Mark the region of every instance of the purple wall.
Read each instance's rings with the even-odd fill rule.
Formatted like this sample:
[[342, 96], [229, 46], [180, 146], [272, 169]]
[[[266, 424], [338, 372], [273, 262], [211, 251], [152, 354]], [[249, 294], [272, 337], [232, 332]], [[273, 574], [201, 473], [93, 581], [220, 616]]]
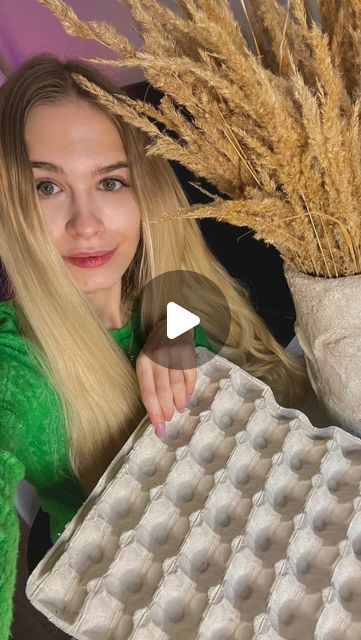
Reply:
[[[87, 40], [67, 35], [61, 24], [53, 14], [36, 0], [0, 0], [0, 56], [12, 67], [17, 67], [26, 59], [37, 53], [46, 52], [51, 52], [63, 59], [70, 57], [91, 57], [96, 56], [106, 58], [115, 57], [111, 50], [92, 40]], [[96, 20], [111, 23], [121, 32], [132, 40], [136, 45], [141, 42], [134, 32], [134, 25], [128, 11], [115, 0], [69, 0], [68, 3], [82, 20]], [[107, 73], [122, 86], [143, 80], [142, 70], [138, 69], [124, 69], [101, 65], [98, 67]], [[0, 84], [3, 80], [3, 76], [0, 72]]]
[[[67, 35], [59, 22], [48, 9], [44, 7], [36, 0], [0, 0], [0, 57], [12, 67], [17, 67], [27, 58], [37, 53], [44, 52], [51, 52], [63, 59], [69, 57], [90, 57], [97, 56], [107, 58], [115, 57], [109, 49], [92, 40], [86, 40]], [[121, 0], [67, 0], [67, 4], [72, 7], [81, 20], [95, 20], [107, 22], [113, 25], [136, 45], [140, 45], [140, 41], [134, 30], [134, 24], [128, 10], [122, 4]], [[123, 69], [104, 65], [101, 69], [107, 73], [122, 86], [138, 82], [144, 79], [141, 69]], [[241, 0], [230, 0], [236, 16], [241, 20]], [[162, 0], [162, 3], [174, 8], [174, 0]], [[4, 79], [0, 71], [0, 85]]]

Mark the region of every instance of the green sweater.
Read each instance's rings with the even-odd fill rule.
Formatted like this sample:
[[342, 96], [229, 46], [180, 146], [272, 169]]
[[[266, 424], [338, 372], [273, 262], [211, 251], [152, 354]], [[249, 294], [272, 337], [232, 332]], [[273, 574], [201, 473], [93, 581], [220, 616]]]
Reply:
[[[69, 464], [65, 424], [59, 397], [54, 388], [30, 359], [24, 337], [20, 334], [16, 310], [13, 302], [0, 302], [0, 640], [7, 640], [12, 620], [12, 601], [15, 583], [19, 535], [18, 517], [14, 505], [17, 482], [24, 478], [35, 487], [43, 510], [49, 514], [52, 542], [56, 541], [85, 500], [85, 495]], [[121, 328], [108, 330], [119, 346], [127, 355], [134, 369], [136, 359], [145, 341], [141, 333], [139, 312], [133, 311], [129, 323]], [[204, 331], [199, 324], [194, 331], [194, 344], [212, 349]]]

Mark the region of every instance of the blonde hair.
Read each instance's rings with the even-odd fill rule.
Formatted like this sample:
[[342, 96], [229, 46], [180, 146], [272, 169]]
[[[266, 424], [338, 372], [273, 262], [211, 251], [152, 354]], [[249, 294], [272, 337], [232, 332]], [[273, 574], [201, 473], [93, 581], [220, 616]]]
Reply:
[[[122, 139], [128, 159], [132, 186], [138, 201], [141, 217], [141, 237], [133, 260], [122, 278], [122, 298], [119, 302], [127, 317], [136, 298], [140, 301], [141, 327], [145, 335], [163, 317], [164, 299], [157, 305], [143, 291], [144, 285], [160, 274], [175, 270], [189, 270], [204, 275], [221, 288], [229, 304], [232, 321], [227, 343], [223, 346], [216, 337], [222, 334], [225, 309], [212, 306], [212, 312], [202, 322], [212, 345], [219, 349], [220, 354], [269, 384], [280, 403], [296, 404], [303, 391], [305, 376], [303, 363], [286, 353], [272, 336], [249, 302], [248, 294], [238, 281], [230, 276], [207, 247], [195, 220], [175, 220], [151, 225], [152, 218], [187, 205], [187, 200], [168, 162], [162, 158], [146, 156], [147, 137], [109, 112], [75, 82], [71, 74], [79, 73], [114, 95], [120, 90], [97, 70], [77, 60], [60, 61], [52, 55], [42, 54], [30, 59], [12, 73], [0, 90], [0, 253], [13, 290], [13, 299], [18, 313], [21, 333], [25, 338], [31, 355], [54, 384], [59, 394], [68, 435], [70, 465], [87, 493], [91, 490], [114, 456], [145, 414], [135, 372], [124, 354], [102, 324], [83, 293], [78, 289], [63, 261], [45, 231], [24, 139], [24, 131], [27, 117], [33, 106], [65, 99], [81, 98], [99, 108], [114, 122]], [[200, 299], [208, 294], [199, 290]]]

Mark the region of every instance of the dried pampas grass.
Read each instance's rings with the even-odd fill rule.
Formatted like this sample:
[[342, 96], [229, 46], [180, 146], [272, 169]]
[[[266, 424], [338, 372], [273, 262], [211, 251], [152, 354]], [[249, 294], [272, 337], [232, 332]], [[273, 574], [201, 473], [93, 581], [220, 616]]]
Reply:
[[[206, 178], [231, 200], [216, 198], [213, 203], [169, 213], [158, 220], [180, 217], [216, 218], [234, 225], [247, 225], [256, 232], [256, 237], [276, 246], [284, 260], [303, 272], [326, 277], [337, 277], [361, 273], [360, 228], [361, 194], [360, 119], [361, 10], [359, 0], [320, 0], [318, 7], [321, 25], [315, 19], [307, 0], [289, 0], [285, 7], [276, 0], [240, 0], [248, 25], [247, 33], [238, 24], [226, 0], [177, 0], [179, 13], [168, 9], [157, 0], [123, 0], [131, 12], [144, 43], [143, 49], [137, 49], [112, 27], [103, 23], [80, 21], [72, 9], [60, 0], [38, 0], [57, 16], [68, 33], [97, 40], [110, 48], [118, 56], [113, 60], [94, 59], [90, 61], [119, 66], [142, 66], [147, 80], [165, 94], [158, 109], [120, 94], [115, 98], [74, 73], [77, 82], [115, 113], [147, 133], [151, 141], [148, 152], [179, 161], [200, 177]], [[160, 131], [155, 122], [162, 123], [171, 134]]]

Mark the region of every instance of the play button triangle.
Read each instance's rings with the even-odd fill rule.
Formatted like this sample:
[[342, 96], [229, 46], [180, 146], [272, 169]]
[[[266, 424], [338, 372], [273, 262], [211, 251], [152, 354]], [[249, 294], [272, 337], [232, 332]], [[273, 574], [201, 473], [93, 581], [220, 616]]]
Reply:
[[167, 336], [169, 339], [173, 339], [181, 335], [197, 325], [200, 324], [200, 318], [183, 307], [173, 302], [169, 302], [167, 305]]

